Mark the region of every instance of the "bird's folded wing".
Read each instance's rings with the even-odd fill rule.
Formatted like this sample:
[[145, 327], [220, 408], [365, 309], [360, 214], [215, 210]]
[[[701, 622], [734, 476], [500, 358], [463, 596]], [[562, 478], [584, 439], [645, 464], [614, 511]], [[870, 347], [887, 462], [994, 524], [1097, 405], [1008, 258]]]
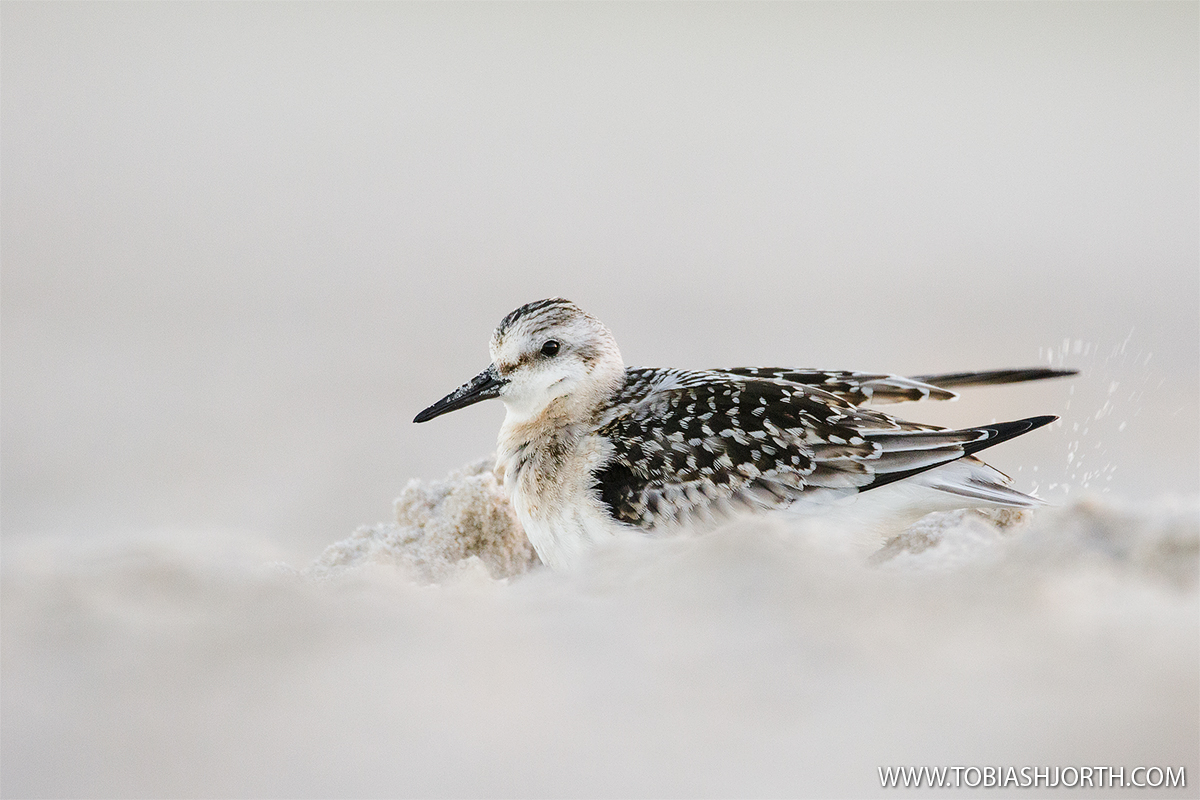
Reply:
[[890, 374], [847, 371], [828, 371], [809, 369], [766, 367], [740, 367], [718, 370], [726, 374], [771, 380], [779, 380], [814, 387], [835, 395], [856, 406], [870, 403], [885, 404], [925, 400], [949, 400], [957, 397], [956, 393], [929, 382]]
[[944, 430], [922, 426], [910, 426], [877, 411], [862, 409], [834, 393], [783, 379], [764, 379], [725, 372], [646, 372], [638, 381], [639, 395], [626, 397], [601, 423], [597, 432], [611, 443], [612, 453], [597, 477], [598, 497], [616, 519], [644, 528], [715, 519], [738, 507], [779, 508], [801, 501], [824, 502], [938, 466], [973, 452], [998, 432], [984, 429]]
[[952, 389], [978, 386], [999, 385], [1076, 375], [1076, 370], [1037, 367], [938, 374], [909, 377], [879, 373], [771, 367], [740, 367], [715, 370], [726, 374], [773, 380], [781, 380], [814, 387], [836, 395], [854, 405], [872, 404], [877, 405], [925, 400], [950, 400], [959, 396]]

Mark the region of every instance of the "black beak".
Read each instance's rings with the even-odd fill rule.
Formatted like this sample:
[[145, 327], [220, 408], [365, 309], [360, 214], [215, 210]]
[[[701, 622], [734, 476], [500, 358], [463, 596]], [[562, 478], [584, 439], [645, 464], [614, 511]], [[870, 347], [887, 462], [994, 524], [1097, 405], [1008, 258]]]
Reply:
[[448, 412], [463, 408], [483, 400], [497, 397], [505, 382], [497, 373], [494, 364], [470, 381], [419, 413], [414, 419], [414, 423], [422, 423]]

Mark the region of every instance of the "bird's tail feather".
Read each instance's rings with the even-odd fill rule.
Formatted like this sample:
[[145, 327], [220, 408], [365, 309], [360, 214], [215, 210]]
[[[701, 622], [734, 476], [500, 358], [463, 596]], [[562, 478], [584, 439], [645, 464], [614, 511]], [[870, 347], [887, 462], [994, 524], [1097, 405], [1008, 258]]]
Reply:
[[1004, 507], [1035, 508], [1046, 505], [1045, 501], [1011, 488], [1008, 484], [1010, 479], [1000, 471], [974, 458], [968, 457], [941, 466], [915, 476], [912, 480], [916, 483], [938, 491], [984, 504]]

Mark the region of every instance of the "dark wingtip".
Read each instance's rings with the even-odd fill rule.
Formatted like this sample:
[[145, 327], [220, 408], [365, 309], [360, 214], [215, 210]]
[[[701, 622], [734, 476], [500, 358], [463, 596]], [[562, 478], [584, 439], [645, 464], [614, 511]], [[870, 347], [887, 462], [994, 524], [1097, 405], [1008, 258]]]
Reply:
[[[1053, 415], [1044, 415], [1019, 420], [972, 427], [963, 430], [982, 432], [988, 434], [984, 438], [963, 445], [963, 456], [968, 456], [1051, 423], [1059, 418]], [[879, 475], [870, 483], [860, 488], [860, 492], [889, 484], [951, 462], [956, 459], [952, 458], [946, 461]]]
[[970, 455], [1054, 422], [1059, 418], [1054, 415], [1044, 415], [1008, 422], [998, 423], [991, 425], [979, 426], [975, 429], [988, 432], [990, 436], [980, 441], [971, 443], [963, 447], [966, 455]]
[[1026, 380], [1035, 380], [1051, 378], [1068, 377], [1080, 374], [1080, 370], [1076, 369], [1058, 369], [1046, 368], [1039, 370], [1028, 370], [1033, 375]]
[[1079, 374], [1077, 369], [1057, 369], [1045, 367], [1036, 367], [973, 372], [965, 372], [917, 376], [913, 379], [942, 388], [951, 389], [958, 387], [998, 385], [1067, 377]]

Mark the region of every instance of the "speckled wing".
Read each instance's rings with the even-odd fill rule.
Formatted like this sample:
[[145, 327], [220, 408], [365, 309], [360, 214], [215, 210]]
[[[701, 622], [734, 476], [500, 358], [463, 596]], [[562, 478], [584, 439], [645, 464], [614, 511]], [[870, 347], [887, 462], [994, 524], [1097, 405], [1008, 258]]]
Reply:
[[949, 400], [958, 397], [956, 393], [928, 382], [889, 374], [771, 367], [740, 367], [736, 368], [714, 370], [728, 374], [770, 380], [784, 381], [814, 387], [830, 393], [856, 406], [867, 404], [885, 404], [925, 400]]
[[684, 522], [711, 520], [739, 507], [782, 508], [803, 501], [824, 502], [906, 477], [981, 449], [987, 440], [1003, 435], [998, 426], [954, 431], [908, 426], [880, 412], [863, 409], [830, 392], [787, 380], [758, 378], [717, 371], [631, 370], [625, 387], [596, 430], [611, 443], [614, 452], [596, 476], [598, 497], [616, 519], [647, 530]]
[[831, 393], [857, 406], [867, 404], [877, 405], [925, 400], [949, 400], [958, 397], [953, 388], [1000, 385], [1077, 375], [1077, 370], [1038, 367], [938, 374], [909, 377], [877, 373], [770, 367], [740, 367], [717, 370], [728, 374], [774, 380], [781, 380], [815, 387]]

